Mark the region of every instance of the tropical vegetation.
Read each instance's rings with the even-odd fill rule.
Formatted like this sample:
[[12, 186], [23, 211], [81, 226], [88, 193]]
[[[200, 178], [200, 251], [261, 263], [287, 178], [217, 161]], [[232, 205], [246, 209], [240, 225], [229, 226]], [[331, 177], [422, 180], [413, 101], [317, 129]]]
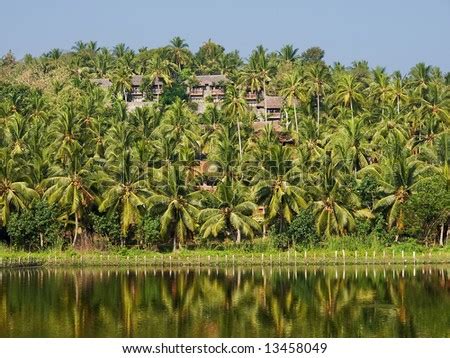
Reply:
[[[419, 63], [407, 73], [389, 72], [383, 67], [370, 68], [366, 61], [356, 61], [349, 66], [325, 63], [321, 48], [306, 49], [302, 54], [290, 44], [273, 53], [259, 45], [246, 60], [236, 51], [226, 52], [222, 46], [209, 39], [194, 53], [182, 38], [176, 37], [166, 47], [132, 50], [123, 43], [109, 49], [92, 42], [78, 42], [67, 52], [55, 49], [35, 58], [29, 54], [18, 60], [9, 52], [0, 61], [0, 241], [32, 251], [58, 245], [62, 247], [137, 246], [163, 250], [190, 248], [218, 242], [236, 243], [271, 240], [301, 245], [315, 245], [345, 237], [359, 238], [368, 236], [387, 244], [408, 238], [427, 245], [447, 243], [450, 231], [450, 73], [443, 73], [439, 68]], [[187, 90], [200, 74], [224, 74], [228, 80], [222, 102], [207, 98], [204, 112], [188, 97]], [[131, 75], [143, 75], [142, 88], [147, 95], [143, 106], [132, 108], [126, 101], [132, 86]], [[284, 99], [281, 123], [272, 123], [267, 116], [267, 96], [280, 96]], [[264, 108], [262, 117], [246, 102], [246, 93], [256, 93]], [[163, 83], [163, 92], [154, 97], [150, 88], [156, 79]], [[112, 85], [106, 89], [97, 85], [92, 79], [108, 78]]]

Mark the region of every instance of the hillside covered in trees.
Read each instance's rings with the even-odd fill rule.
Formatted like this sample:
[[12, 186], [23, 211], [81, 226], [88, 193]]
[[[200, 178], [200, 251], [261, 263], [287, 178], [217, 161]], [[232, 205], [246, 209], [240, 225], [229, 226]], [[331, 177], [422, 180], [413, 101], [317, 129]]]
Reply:
[[429, 245], [446, 244], [450, 230], [450, 113], [450, 74], [420, 62], [407, 73], [389, 73], [382, 67], [370, 68], [365, 61], [354, 62], [350, 67], [323, 62], [324, 50], [311, 48], [301, 52], [290, 44], [273, 53], [258, 45], [247, 60], [209, 40], [193, 53], [182, 38], [175, 37], [165, 48], [132, 50], [122, 43], [111, 49], [98, 46], [96, 42], [77, 42], [69, 52], [54, 49], [38, 57], [27, 55], [18, 61], [10, 52], [0, 61], [0, 235], [2, 241], [18, 247], [35, 250], [55, 246], [86, 246], [102, 248], [119, 245], [166, 249], [201, 246], [207, 243], [246, 243], [258, 240], [272, 240], [277, 247], [319, 245], [332, 239], [359, 240], [370, 238], [385, 245], [406, 239]]

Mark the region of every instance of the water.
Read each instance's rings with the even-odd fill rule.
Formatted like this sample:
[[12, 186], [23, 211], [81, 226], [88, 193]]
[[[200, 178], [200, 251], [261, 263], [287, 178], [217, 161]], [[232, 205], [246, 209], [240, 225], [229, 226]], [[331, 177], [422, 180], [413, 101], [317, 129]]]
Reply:
[[111, 268], [0, 270], [0, 337], [450, 337], [450, 266], [384, 267], [367, 267], [283, 268], [250, 268], [157, 270], [146, 268], [127, 269]]

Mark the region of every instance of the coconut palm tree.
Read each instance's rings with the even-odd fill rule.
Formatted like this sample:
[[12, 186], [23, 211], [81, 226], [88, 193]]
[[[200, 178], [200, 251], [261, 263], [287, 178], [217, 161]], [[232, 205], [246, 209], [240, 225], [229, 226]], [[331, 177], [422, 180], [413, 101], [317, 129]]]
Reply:
[[203, 238], [216, 237], [222, 233], [227, 237], [233, 236], [238, 244], [241, 240], [241, 233], [250, 238], [253, 238], [255, 231], [259, 231], [259, 224], [251, 217], [258, 206], [249, 200], [249, 193], [246, 192], [246, 188], [234, 181], [225, 180], [217, 186], [215, 192], [206, 194], [208, 206], [200, 211], [199, 216], [199, 222], [201, 223], [200, 232]]
[[405, 204], [413, 193], [415, 188], [423, 179], [421, 175], [423, 165], [413, 156], [408, 157], [406, 151], [402, 151], [400, 155], [395, 156], [393, 161], [384, 160], [380, 163], [373, 164], [362, 169], [359, 174], [371, 175], [376, 179], [383, 197], [375, 203], [374, 210], [387, 210], [387, 224], [390, 229], [394, 227], [401, 233], [404, 228], [405, 215], [404, 210]]
[[109, 166], [107, 173], [100, 173], [100, 181], [104, 190], [99, 207], [99, 212], [119, 213], [122, 238], [126, 238], [130, 227], [139, 223], [143, 213], [146, 208], [146, 202], [151, 193], [148, 187], [148, 180], [140, 174], [139, 169], [133, 161], [130, 151], [126, 150], [123, 156], [123, 160]]
[[283, 78], [280, 91], [280, 95], [284, 98], [288, 106], [293, 108], [294, 110], [295, 129], [298, 136], [299, 128], [297, 114], [297, 105], [303, 102], [304, 103], [306, 102], [305, 89], [302, 76], [298, 71], [286, 74]]
[[58, 166], [54, 166], [51, 170], [51, 176], [43, 181], [45, 188], [44, 197], [51, 203], [57, 203], [65, 213], [64, 218], [68, 224], [71, 216], [74, 218], [74, 229], [72, 246], [76, 246], [78, 235], [83, 232], [80, 226], [80, 222], [91, 203], [95, 201], [96, 197], [91, 188], [93, 184], [92, 162], [83, 157], [80, 148], [70, 154], [72, 154], [68, 164], [62, 167]]
[[365, 208], [360, 209], [360, 201], [357, 195], [349, 188], [345, 186], [345, 176], [341, 175], [339, 169], [339, 163], [335, 163], [332, 159], [331, 153], [327, 152], [323, 160], [323, 162], [318, 174], [310, 183], [308, 190], [313, 197], [312, 208], [316, 218], [316, 229], [319, 235], [324, 235], [328, 238], [334, 235], [343, 235], [355, 229], [355, 217], [361, 217], [370, 218], [372, 215], [369, 209]]
[[243, 91], [239, 90], [236, 86], [227, 86], [223, 103], [223, 110], [226, 115], [234, 121], [237, 125], [240, 158], [242, 161], [242, 150], [241, 127], [241, 122], [247, 111], [247, 104], [244, 97]]
[[190, 183], [186, 182], [183, 177], [183, 168], [176, 166], [169, 165], [162, 168], [162, 175], [155, 187], [155, 191], [149, 198], [148, 202], [152, 210], [157, 213], [161, 213], [160, 226], [160, 232], [162, 237], [171, 239], [174, 251], [182, 247], [188, 240], [193, 238], [194, 231], [197, 225], [196, 220], [198, 216], [198, 209], [194, 204], [194, 200], [193, 196], [190, 192]]
[[306, 74], [307, 81], [310, 88], [310, 93], [315, 96], [316, 102], [317, 126], [320, 124], [320, 113], [321, 97], [325, 97], [325, 91], [329, 89], [330, 87], [329, 83], [330, 79], [329, 73], [327, 67], [320, 63], [314, 63], [309, 69]]
[[189, 47], [185, 40], [180, 37], [176, 36], [170, 42], [168, 48], [168, 52], [172, 62], [175, 63], [179, 71], [185, 66], [188, 65], [191, 60], [191, 54], [188, 48]]
[[8, 152], [7, 148], [0, 151], [0, 161], [1, 165], [0, 174], [0, 210], [1, 214], [0, 221], [1, 226], [5, 227], [8, 223], [11, 211], [14, 210], [19, 211], [27, 209], [31, 203], [32, 200], [38, 197], [37, 192], [30, 188], [27, 181], [19, 169], [19, 167], [15, 161]]
[[361, 104], [364, 100], [363, 93], [362, 95], [363, 86], [361, 82], [359, 82], [355, 75], [348, 73], [344, 73], [338, 77], [336, 86], [334, 94], [332, 97], [336, 103], [340, 103], [346, 106], [350, 107], [352, 118], [354, 115], [354, 108], [356, 104]]
[[258, 171], [253, 180], [255, 201], [266, 208], [265, 219], [270, 223], [277, 219], [279, 225], [279, 229], [282, 230], [286, 222], [290, 224], [295, 214], [299, 213], [302, 208], [306, 208], [307, 204], [305, 198], [305, 193], [300, 187], [300, 174], [293, 160], [293, 151], [289, 148], [277, 144], [270, 147], [268, 156], [264, 162], [258, 163]]

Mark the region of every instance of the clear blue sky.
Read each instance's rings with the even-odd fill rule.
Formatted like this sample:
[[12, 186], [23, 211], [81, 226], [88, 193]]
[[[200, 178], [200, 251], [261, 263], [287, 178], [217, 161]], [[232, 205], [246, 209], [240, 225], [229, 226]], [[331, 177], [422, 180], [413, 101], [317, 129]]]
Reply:
[[290, 43], [303, 50], [311, 46], [319, 46], [326, 51], [325, 60], [330, 64], [336, 61], [349, 65], [353, 60], [367, 59], [371, 66], [382, 65], [390, 71], [399, 69], [405, 72], [418, 62], [440, 66], [444, 72], [450, 71], [450, 0], [275, 0], [271, 1], [239, 0], [120, 0], [10, 0], [1, 2], [0, 41], [0, 54], [5, 54], [10, 48], [19, 59], [26, 53], [37, 55], [57, 47], [68, 51], [76, 40], [96, 40], [99, 45], [110, 47], [122, 41], [134, 49], [145, 46], [150, 47], [165, 45], [174, 36], [178, 35], [186, 39], [194, 52], [202, 42], [210, 38], [220, 43], [228, 50], [238, 49], [244, 58], [257, 44], [262, 44], [270, 50], [278, 50], [283, 44]]

